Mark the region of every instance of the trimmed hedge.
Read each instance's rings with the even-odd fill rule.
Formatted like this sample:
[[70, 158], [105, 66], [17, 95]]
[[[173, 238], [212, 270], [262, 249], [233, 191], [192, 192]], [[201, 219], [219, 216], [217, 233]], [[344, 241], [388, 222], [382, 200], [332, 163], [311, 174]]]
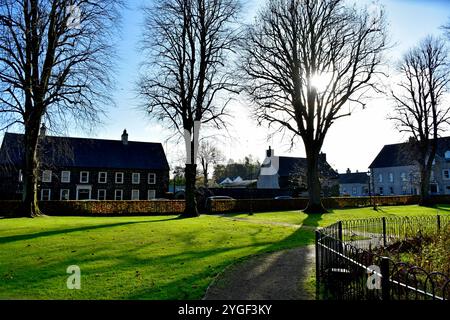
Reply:
[[[58, 216], [74, 216], [78, 215], [87, 216], [162, 215], [182, 214], [185, 208], [185, 204], [184, 200], [154, 200], [152, 201], [40, 201], [39, 205], [44, 214]], [[259, 212], [293, 210], [301, 210], [307, 207], [308, 202], [308, 198], [297, 198], [293, 199], [233, 199], [235, 200], [222, 199], [212, 200], [207, 211], [212, 214], [234, 212], [248, 212], [250, 211]], [[346, 197], [324, 198], [323, 203], [325, 207], [331, 209], [354, 208], [371, 206], [374, 202], [379, 206], [410, 205], [419, 203], [420, 196], [376, 196], [374, 197]], [[13, 216], [19, 214], [20, 206], [20, 201], [14, 200], [0, 201], [0, 216]], [[450, 204], [450, 195], [440, 195], [431, 197], [433, 204]]]
[[[183, 212], [185, 208], [184, 200], [155, 200], [151, 201], [40, 201], [39, 206], [42, 212], [47, 215], [62, 216], [74, 216], [79, 215], [84, 216], [88, 215], [95, 216], [101, 216], [118, 215], [122, 216], [127, 215], [164, 215], [179, 214]], [[20, 201], [0, 201], [0, 215], [5, 216], [11, 216], [19, 213], [20, 207]]]

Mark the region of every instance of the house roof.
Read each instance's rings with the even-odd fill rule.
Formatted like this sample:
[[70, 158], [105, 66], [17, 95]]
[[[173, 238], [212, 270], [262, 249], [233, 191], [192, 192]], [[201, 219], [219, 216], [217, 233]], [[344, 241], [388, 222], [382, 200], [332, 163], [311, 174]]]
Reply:
[[[278, 172], [279, 176], [288, 176], [294, 173], [298, 172], [299, 168], [300, 168], [306, 171], [307, 167], [307, 159], [305, 158], [288, 157], [280, 156], [279, 159], [279, 168]], [[329, 178], [336, 178], [339, 176], [326, 161], [322, 160], [319, 163], [319, 169], [323, 175]]]
[[[407, 142], [397, 144], [385, 145], [368, 168], [372, 168], [393, 167], [403, 166], [407, 166], [416, 164], [417, 155], [414, 151], [411, 143]], [[444, 158], [445, 152], [450, 150], [450, 137], [443, 137], [437, 139], [437, 148], [436, 157]]]
[[[97, 168], [124, 169], [142, 169], [169, 170], [169, 166], [161, 143], [155, 143], [137, 142], [129, 141], [127, 145], [124, 145], [121, 140], [108, 140], [84, 138], [45, 136], [41, 145], [42, 155], [42, 163], [45, 165], [51, 165], [61, 167]], [[24, 134], [6, 133], [0, 151], [0, 165], [8, 164], [12, 164], [20, 166], [24, 165]]]
[[364, 172], [354, 172], [356, 173], [351, 173], [339, 174], [339, 183], [342, 184], [366, 184], [369, 182], [369, 178], [367, 174]]

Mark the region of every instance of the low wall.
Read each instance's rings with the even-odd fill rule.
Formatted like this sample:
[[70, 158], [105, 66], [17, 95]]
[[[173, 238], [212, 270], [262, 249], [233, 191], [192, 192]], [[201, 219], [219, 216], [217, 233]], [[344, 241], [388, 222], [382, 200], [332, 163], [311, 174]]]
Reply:
[[[118, 215], [122, 216], [127, 215], [162, 215], [179, 214], [183, 212], [185, 207], [184, 200], [168, 200], [161, 201], [155, 200], [153, 201], [40, 201], [39, 206], [42, 212], [47, 215], [62, 216], [71, 216], [82, 215], [101, 216]], [[19, 213], [20, 207], [20, 201], [0, 201], [0, 216], [10, 216]]]
[[[181, 214], [185, 208], [185, 204], [184, 200], [156, 200], [152, 201], [40, 201], [39, 205], [44, 214], [58, 216], [72, 216], [76, 215], [103, 216], [144, 215], [162, 215]], [[224, 199], [212, 200], [207, 211], [211, 213], [244, 212], [252, 211], [257, 212], [299, 210], [305, 209], [308, 203], [308, 198], [297, 198], [293, 199], [238, 199], [230, 200]], [[354, 208], [371, 206], [374, 202], [379, 206], [410, 205], [419, 203], [419, 196], [377, 196], [375, 197], [346, 197], [324, 198], [323, 203], [325, 207], [331, 209]], [[11, 200], [9, 201], [0, 201], [0, 216], [9, 216], [18, 215], [20, 208], [20, 201]], [[433, 204], [450, 204], [450, 195], [443, 195], [441, 196], [433, 196], [431, 199]]]

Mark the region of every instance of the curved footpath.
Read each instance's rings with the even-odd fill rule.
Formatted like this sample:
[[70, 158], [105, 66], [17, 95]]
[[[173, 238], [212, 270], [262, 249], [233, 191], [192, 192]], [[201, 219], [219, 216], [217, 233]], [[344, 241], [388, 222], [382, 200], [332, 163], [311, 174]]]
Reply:
[[206, 300], [311, 300], [315, 299], [314, 292], [306, 283], [310, 275], [315, 272], [315, 249], [313, 244], [308, 246], [286, 250], [255, 256], [235, 265], [229, 267], [215, 279], [208, 289], [204, 298]]

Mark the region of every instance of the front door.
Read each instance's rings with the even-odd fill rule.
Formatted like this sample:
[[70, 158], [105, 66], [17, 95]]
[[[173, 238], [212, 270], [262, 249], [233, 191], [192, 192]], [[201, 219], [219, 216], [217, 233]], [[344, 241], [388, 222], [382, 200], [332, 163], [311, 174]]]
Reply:
[[91, 189], [89, 188], [85, 188], [79, 187], [81, 188], [77, 188], [77, 200], [90, 200], [91, 198]]

